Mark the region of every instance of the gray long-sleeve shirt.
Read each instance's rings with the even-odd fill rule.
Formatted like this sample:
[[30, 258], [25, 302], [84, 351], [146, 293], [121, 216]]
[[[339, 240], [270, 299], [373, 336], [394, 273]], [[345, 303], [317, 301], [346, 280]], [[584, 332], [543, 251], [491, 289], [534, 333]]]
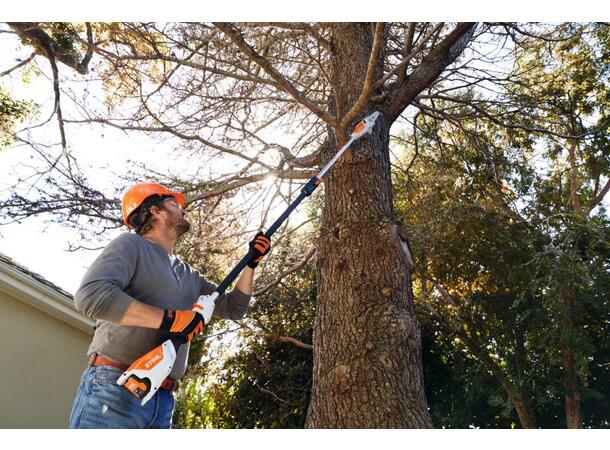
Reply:
[[[96, 353], [104, 355], [122, 364], [129, 365], [138, 358], [162, 343], [168, 338], [167, 334], [159, 330], [149, 328], [118, 325], [134, 299], [161, 309], [190, 310], [200, 295], [211, 294], [217, 286], [204, 278], [199, 272], [170, 253], [162, 246], [137, 234], [124, 233], [110, 242], [88, 269], [74, 297], [76, 309], [97, 322], [94, 336], [88, 351], [89, 355]], [[237, 320], [243, 318], [248, 310], [250, 297], [235, 288], [231, 293], [222, 295], [216, 302], [214, 317]], [[175, 364], [170, 375], [175, 380], [185, 375], [189, 344], [184, 344], [178, 350]]]

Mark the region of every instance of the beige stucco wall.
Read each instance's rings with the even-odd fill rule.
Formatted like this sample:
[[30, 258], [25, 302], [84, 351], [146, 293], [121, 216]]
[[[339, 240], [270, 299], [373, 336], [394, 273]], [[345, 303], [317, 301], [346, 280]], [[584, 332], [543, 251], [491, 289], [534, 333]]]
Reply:
[[87, 363], [86, 351], [91, 339], [91, 334], [77, 328], [0, 290], [0, 428], [67, 428], [69, 414], [80, 377]]

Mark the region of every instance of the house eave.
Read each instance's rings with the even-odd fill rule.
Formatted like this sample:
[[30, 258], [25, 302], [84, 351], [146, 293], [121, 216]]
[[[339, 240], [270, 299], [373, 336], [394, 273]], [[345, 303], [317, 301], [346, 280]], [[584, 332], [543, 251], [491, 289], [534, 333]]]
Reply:
[[86, 333], [93, 334], [93, 329], [95, 322], [84, 316], [75, 309], [71, 298], [43, 284], [13, 267], [1, 261], [0, 262], [0, 291], [4, 292], [28, 304], [33, 307], [45, 312], [54, 317]]

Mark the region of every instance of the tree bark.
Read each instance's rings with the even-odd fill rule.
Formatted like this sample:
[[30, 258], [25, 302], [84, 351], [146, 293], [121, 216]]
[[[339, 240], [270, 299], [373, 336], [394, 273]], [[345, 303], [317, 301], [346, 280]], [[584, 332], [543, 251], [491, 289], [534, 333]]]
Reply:
[[560, 344], [560, 355], [562, 363], [563, 385], [564, 391], [566, 426], [568, 428], [582, 428], [581, 401], [581, 396], [579, 380], [574, 352], [573, 339], [575, 328], [573, 317], [575, 313], [574, 308], [576, 297], [574, 290], [563, 286], [559, 286], [558, 291], [560, 296], [562, 311], [562, 318]]
[[[511, 398], [516, 409], [521, 423], [524, 428], [539, 428], [539, 426], [531, 400], [532, 397], [527, 388], [522, 381], [525, 376], [526, 359], [525, 336], [525, 330], [515, 327], [515, 356], [514, 363], [516, 375], [516, 379], [521, 381], [517, 388], [518, 394], [518, 398], [514, 400]], [[518, 407], [516, 402], [519, 402]]]
[[[530, 401], [530, 395], [525, 387], [517, 387], [491, 357], [482, 344], [478, 340], [476, 334], [468, 335], [456, 329], [454, 330], [462, 339], [469, 350], [479, 358], [506, 392], [518, 416], [522, 428], [533, 429], [539, 428], [539, 424], [534, 410]], [[472, 329], [475, 327], [471, 326], [468, 328]]]
[[530, 401], [530, 395], [525, 387], [517, 388], [491, 359], [492, 358], [486, 358], [490, 361], [486, 361], [483, 357], [486, 366], [490, 369], [505, 391], [514, 407], [522, 427], [526, 429], [536, 429], [540, 427], [534, 410]]
[[[431, 427], [424, 390], [419, 323], [414, 310], [410, 268], [396, 229], [392, 203], [389, 156], [389, 122], [381, 115], [372, 135], [355, 143], [351, 153], [346, 154], [328, 174], [325, 185], [325, 201], [318, 247], [317, 279], [318, 294], [314, 331], [314, 359], [312, 391], [306, 426], [310, 428], [426, 428]], [[334, 24], [331, 35], [332, 59], [332, 78], [335, 96], [332, 107], [340, 118], [353, 106], [361, 94], [373, 41], [372, 24]], [[367, 103], [364, 114], [376, 108]], [[326, 161], [336, 149], [323, 154]]]

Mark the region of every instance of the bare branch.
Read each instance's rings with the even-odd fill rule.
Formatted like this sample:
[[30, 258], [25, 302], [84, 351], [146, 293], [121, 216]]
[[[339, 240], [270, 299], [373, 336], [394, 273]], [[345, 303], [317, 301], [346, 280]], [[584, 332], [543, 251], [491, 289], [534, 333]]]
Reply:
[[22, 61], [13, 67], [5, 71], [0, 73], [0, 77], [7, 75], [32, 61], [38, 53], [39, 52], [35, 51], [26, 59]]
[[282, 403], [290, 405], [294, 405], [294, 403], [292, 403], [277, 396], [273, 391], [267, 389], [260, 386], [256, 379], [254, 379], [253, 382], [254, 386], [255, 386], [262, 392], [271, 396], [276, 400]]
[[314, 37], [321, 46], [327, 50], [330, 50], [330, 42], [321, 35], [314, 27], [307, 23], [301, 22], [235, 22], [234, 25], [238, 27], [269, 27], [300, 31], [304, 31]]
[[391, 124], [395, 121], [406, 107], [410, 104], [412, 100], [433, 82], [447, 66], [457, 59], [472, 38], [476, 27], [476, 23], [459, 23], [450, 34], [446, 36], [441, 43], [436, 46], [413, 72], [407, 77], [403, 84], [396, 88], [390, 98], [387, 105], [386, 115]]
[[375, 74], [376, 74], [379, 62], [380, 49], [384, 40], [385, 23], [380, 22], [376, 24], [373, 45], [369, 59], [365, 81], [360, 96], [349, 112], [341, 119], [339, 127], [342, 131], [355, 119], [369, 99], [373, 91]]
[[[407, 57], [411, 54], [412, 50], [414, 35], [417, 22], [409, 22], [403, 48], [403, 60], [407, 59]], [[398, 78], [397, 82], [399, 85], [403, 83], [406, 77], [407, 71], [407, 66], [405, 63], [404, 69], [398, 73]]]
[[[399, 64], [398, 64], [390, 71], [380, 80], [376, 84], [375, 88], [379, 88], [383, 86], [383, 84], [393, 76], [397, 74], [404, 74], [406, 72], [408, 63], [416, 56], [423, 51], [424, 47], [429, 40], [433, 36], [441, 30], [444, 25], [444, 22], [440, 22], [423, 38], [416, 48], [406, 55]], [[401, 81], [404, 82], [404, 75]], [[411, 38], [412, 41], [412, 35]]]
[[422, 278], [432, 282], [436, 289], [442, 297], [445, 302], [449, 305], [455, 308], [459, 308], [458, 302], [440, 282], [431, 276], [426, 272], [422, 274]]
[[298, 271], [306, 265], [310, 259], [314, 256], [316, 252], [315, 246], [310, 249], [298, 263], [287, 269], [279, 274], [277, 278], [260, 289], [256, 290], [253, 294], [254, 297], [256, 297], [264, 294], [273, 288], [277, 285], [287, 276]]
[[337, 119], [322, 109], [310, 99], [292, 85], [292, 83], [283, 76], [272, 66], [270, 62], [255, 51], [245, 40], [239, 31], [229, 23], [223, 23], [217, 22], [213, 24], [229, 37], [236, 46], [249, 58], [256, 63], [270, 76], [279, 84], [277, 86], [292, 96], [296, 101], [304, 106], [317, 116], [332, 126], [337, 125]]
[[307, 350], [312, 350], [313, 352], [313, 345], [305, 343], [297, 339], [291, 337], [279, 335], [277, 334], [269, 334], [267, 336], [275, 340], [277, 340], [281, 342], [288, 343]]
[[93, 54], [93, 44], [94, 44], [92, 28], [90, 23], [86, 22], [86, 26], [87, 40], [88, 47], [87, 52], [80, 64], [82, 68], [83, 67], [87, 68], [89, 63], [92, 58]]
[[92, 119], [76, 120], [64, 120], [65, 123], [99, 123], [122, 130], [128, 130], [148, 132], [163, 132], [171, 134], [187, 141], [192, 140], [197, 141], [205, 145], [225, 153], [233, 155], [259, 165], [268, 169], [273, 169], [269, 166], [240, 152], [236, 151], [224, 146], [219, 145], [195, 135], [188, 135], [178, 131], [173, 127], [165, 125], [157, 127], [126, 125], [119, 125], [109, 120], [96, 118], [98, 119], [90, 118]]
[[284, 159], [289, 166], [298, 167], [310, 167], [315, 166], [320, 164], [322, 152], [328, 144], [328, 139], [315, 151], [310, 154], [300, 158], [293, 155], [288, 148], [278, 144], [273, 144], [268, 147], [270, 148], [274, 148], [278, 150], [282, 155]]
[[315, 170], [290, 171], [288, 170], [270, 170], [268, 172], [241, 178], [220, 184], [202, 194], [187, 197], [188, 203], [220, 195], [243, 186], [263, 180], [270, 176], [274, 176], [285, 179], [308, 179], [317, 174]]
[[305, 343], [295, 338], [278, 334], [265, 329], [260, 323], [258, 324], [262, 329], [262, 331], [257, 331], [252, 329], [252, 328], [242, 321], [241, 320], [238, 324], [243, 328], [247, 330], [251, 333], [256, 335], [260, 335], [266, 339], [270, 339], [285, 343], [288, 343], [307, 350], [313, 350], [313, 345]]

